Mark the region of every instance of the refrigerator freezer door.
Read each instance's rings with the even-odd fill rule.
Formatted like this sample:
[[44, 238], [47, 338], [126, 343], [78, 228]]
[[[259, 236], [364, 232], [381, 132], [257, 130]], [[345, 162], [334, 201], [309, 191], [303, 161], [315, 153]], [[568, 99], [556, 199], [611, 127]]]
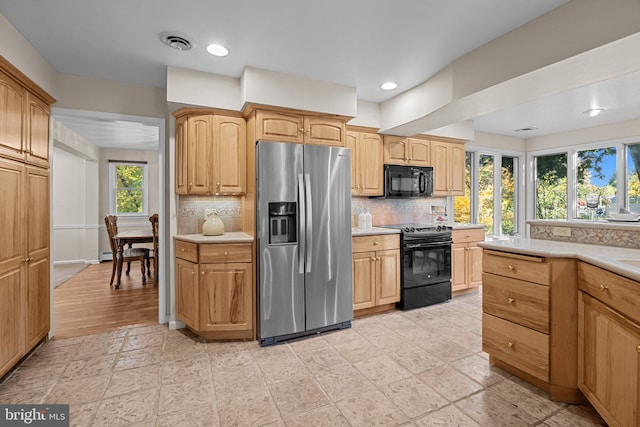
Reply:
[[306, 329], [310, 330], [352, 320], [352, 289], [351, 198], [350, 149], [305, 145], [304, 152], [305, 184], [309, 185], [310, 200], [306, 204], [312, 209], [307, 214], [307, 223], [310, 228], [311, 239], [306, 242], [311, 245], [308, 249], [307, 270], [305, 281], [306, 297]]
[[[303, 190], [299, 192], [298, 185], [299, 174], [303, 174], [303, 145], [265, 142], [260, 141], [256, 146], [257, 166], [257, 236], [259, 279], [259, 333], [261, 339], [305, 331], [305, 312], [304, 269], [304, 233], [297, 232], [297, 242], [269, 244], [269, 202], [296, 202], [297, 210], [296, 220], [304, 222], [304, 198], [300, 201], [299, 194], [305, 195]], [[296, 224], [296, 230], [304, 230], [302, 224]]]

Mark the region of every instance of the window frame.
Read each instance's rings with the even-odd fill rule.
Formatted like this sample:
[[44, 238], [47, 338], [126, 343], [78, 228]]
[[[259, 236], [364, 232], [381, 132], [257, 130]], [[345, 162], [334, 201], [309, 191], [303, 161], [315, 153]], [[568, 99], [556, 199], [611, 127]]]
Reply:
[[[121, 217], [148, 217], [148, 166], [147, 162], [138, 161], [116, 160], [109, 160], [109, 211], [111, 215], [115, 215]], [[121, 213], [117, 212], [116, 200], [117, 198], [116, 193], [117, 189], [116, 185], [116, 168], [119, 166], [138, 166], [142, 167], [143, 180], [142, 187], [142, 213]]]
[[[526, 200], [525, 196], [526, 172], [526, 153], [521, 151], [500, 150], [481, 147], [474, 147], [466, 146], [466, 152], [471, 153], [471, 187], [470, 214], [472, 223], [478, 223], [479, 206], [478, 195], [478, 179], [480, 159], [480, 155], [489, 155], [494, 157], [493, 186], [494, 190], [493, 199], [493, 231], [492, 236], [502, 237], [502, 214], [501, 210], [502, 190], [501, 170], [502, 166], [502, 157], [509, 157], [516, 158], [517, 166], [514, 170], [515, 178], [515, 201], [516, 205], [515, 210], [514, 232], [513, 236], [524, 235], [525, 225], [525, 204]], [[451, 210], [453, 207], [453, 198], [451, 198]]]
[[[579, 151], [616, 147], [616, 172], [617, 178], [616, 195], [617, 207], [628, 208], [626, 194], [627, 194], [626, 169], [627, 158], [626, 151], [628, 145], [640, 144], [640, 137], [630, 137], [628, 138], [609, 140], [571, 145], [527, 152], [527, 214], [527, 218], [535, 220], [535, 205], [536, 201], [535, 186], [535, 157], [541, 156], [567, 153], [567, 195], [566, 220], [571, 220], [577, 217], [578, 210], [577, 189], [577, 159]], [[557, 219], [562, 221], [565, 219]]]

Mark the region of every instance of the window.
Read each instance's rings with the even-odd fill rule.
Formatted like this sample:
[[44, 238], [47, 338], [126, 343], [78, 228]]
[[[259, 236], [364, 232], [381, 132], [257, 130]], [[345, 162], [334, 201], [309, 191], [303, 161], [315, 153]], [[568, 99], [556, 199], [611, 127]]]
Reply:
[[518, 233], [521, 226], [519, 222], [525, 215], [520, 211], [524, 208], [521, 200], [523, 181], [518, 179], [519, 169], [523, 163], [520, 153], [509, 155], [498, 153], [482, 153], [467, 151], [465, 166], [465, 195], [453, 198], [454, 222], [465, 223], [478, 223], [484, 225], [486, 233], [490, 235], [514, 235]]
[[472, 187], [471, 185], [472, 181], [472, 161], [474, 153], [466, 151], [465, 170], [465, 194], [462, 196], [456, 196], [454, 199], [454, 221], [458, 223], [472, 223], [471, 203]]
[[535, 156], [535, 219], [567, 219], [567, 153]]
[[632, 144], [626, 146], [626, 156], [627, 160], [626, 169], [626, 199], [625, 204], [628, 210], [632, 212], [636, 212], [640, 213], [640, 144]]
[[585, 219], [591, 217], [586, 201], [587, 195], [597, 195], [598, 205], [595, 209], [599, 217], [607, 216], [611, 208], [616, 213], [616, 193], [617, 189], [616, 174], [616, 147], [607, 147], [587, 150], [577, 151], [576, 172], [576, 194], [577, 206], [575, 218]]
[[135, 162], [109, 161], [110, 189], [110, 213], [123, 216], [130, 215], [147, 215], [147, 167], [146, 162]]

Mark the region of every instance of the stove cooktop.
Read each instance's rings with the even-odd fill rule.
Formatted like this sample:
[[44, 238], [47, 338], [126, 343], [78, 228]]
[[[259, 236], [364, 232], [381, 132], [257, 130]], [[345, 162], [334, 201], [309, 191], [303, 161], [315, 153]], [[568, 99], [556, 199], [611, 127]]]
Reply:
[[381, 227], [397, 229], [401, 230], [404, 234], [418, 233], [441, 232], [450, 230], [451, 228], [446, 225], [442, 224], [423, 224], [410, 223], [406, 224], [396, 224], [382, 225]]

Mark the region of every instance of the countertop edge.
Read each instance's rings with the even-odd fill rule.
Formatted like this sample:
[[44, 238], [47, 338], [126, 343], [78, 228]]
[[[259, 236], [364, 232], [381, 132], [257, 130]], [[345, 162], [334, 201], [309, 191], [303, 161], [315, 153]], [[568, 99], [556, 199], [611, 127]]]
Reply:
[[[487, 241], [477, 243], [481, 248], [526, 255], [541, 256], [555, 258], [574, 258], [591, 264], [632, 280], [640, 281], [640, 268], [620, 262], [621, 259], [640, 260], [640, 249], [634, 249], [566, 242], [561, 242], [538, 239], [521, 238], [513, 241]], [[551, 244], [554, 248], [548, 248]]]
[[227, 232], [222, 235], [216, 236], [206, 236], [202, 234], [189, 234], [175, 235], [172, 237], [176, 240], [184, 241], [192, 243], [250, 243], [254, 241], [254, 238], [250, 235], [243, 232]]
[[377, 227], [373, 227], [369, 229], [352, 228], [352, 237], [361, 236], [373, 235], [390, 234], [400, 234], [400, 230], [396, 229]]

